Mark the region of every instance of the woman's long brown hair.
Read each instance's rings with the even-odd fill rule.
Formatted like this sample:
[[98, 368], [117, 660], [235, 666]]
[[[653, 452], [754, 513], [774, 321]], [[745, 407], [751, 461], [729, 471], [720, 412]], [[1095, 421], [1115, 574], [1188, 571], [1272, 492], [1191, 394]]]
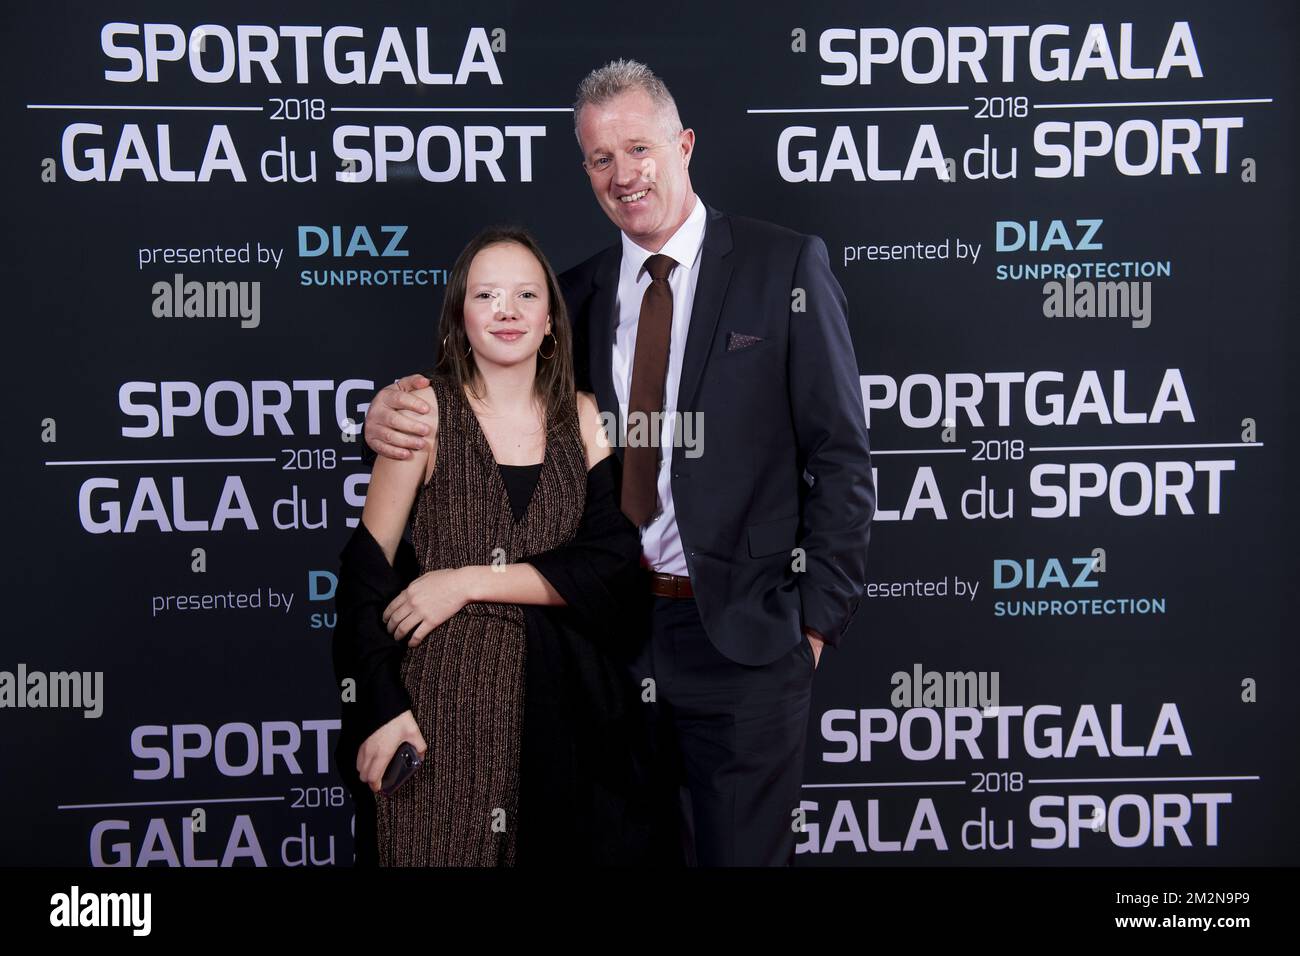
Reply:
[[548, 433], [570, 417], [570, 409], [576, 414], [571, 329], [566, 305], [555, 272], [533, 235], [524, 227], [508, 225], [482, 229], [461, 251], [450, 273], [441, 312], [438, 334], [439, 357], [434, 372], [445, 375], [457, 388], [467, 389], [480, 400], [482, 380], [469, 344], [464, 322], [464, 306], [470, 267], [476, 255], [485, 248], [499, 243], [514, 243], [524, 247], [537, 259], [545, 275], [553, 336], [553, 353], [545, 347], [549, 336], [544, 337], [541, 352], [551, 352], [549, 359], [538, 353], [534, 394], [544, 411]]

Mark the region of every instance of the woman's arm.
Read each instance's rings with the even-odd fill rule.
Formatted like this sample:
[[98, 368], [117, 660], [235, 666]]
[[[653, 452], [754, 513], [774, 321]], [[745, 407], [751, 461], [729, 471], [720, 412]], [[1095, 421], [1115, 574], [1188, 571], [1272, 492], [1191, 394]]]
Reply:
[[576, 393], [579, 422], [586, 453], [587, 465], [589, 471], [598, 463], [611, 454], [611, 443], [608, 435], [604, 430], [597, 405], [593, 394], [580, 391]]
[[[353, 724], [351, 732], [360, 741], [355, 756], [356, 777], [372, 791], [378, 793], [386, 767], [403, 740], [411, 743], [422, 758], [428, 749], [411, 708], [410, 699], [400, 677], [400, 654], [395, 654], [396, 645], [383, 646], [378, 601], [384, 599], [369, 586], [355, 582], [352, 576], [341, 572], [338, 596], [339, 614], [334, 653], [336, 676], [353, 678], [357, 686], [351, 706], [345, 701], [345, 725]], [[436, 402], [430, 389], [420, 396], [432, 409], [422, 419], [429, 427], [430, 444], [402, 461], [381, 456], [373, 465], [359, 532], [368, 532], [391, 568], [397, 568], [397, 554], [418, 488], [432, 467], [436, 433]], [[346, 712], [348, 705], [359, 709], [353, 715]], [[346, 643], [345, 635], [351, 635], [351, 644]]]
[[551, 606], [562, 606], [567, 602], [534, 567], [523, 563], [497, 566], [470, 566], [462, 568], [457, 572], [468, 603], [506, 603]]
[[429, 404], [430, 412], [417, 417], [429, 427], [429, 446], [412, 452], [409, 458], [398, 460], [381, 455], [376, 461], [372, 470], [361, 520], [381, 547], [389, 563], [394, 564], [397, 549], [406, 527], [417, 492], [431, 471], [436, 452], [437, 407], [432, 388], [427, 388], [411, 393]]

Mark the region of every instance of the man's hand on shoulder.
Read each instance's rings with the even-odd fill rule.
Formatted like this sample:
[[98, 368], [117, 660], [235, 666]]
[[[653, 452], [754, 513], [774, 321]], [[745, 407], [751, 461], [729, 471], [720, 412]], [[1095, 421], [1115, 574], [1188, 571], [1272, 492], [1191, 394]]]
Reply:
[[377, 454], [397, 460], [406, 460], [412, 453], [425, 447], [430, 427], [417, 416], [428, 415], [431, 410], [428, 403], [411, 393], [429, 386], [431, 381], [423, 374], [412, 374], [402, 378], [378, 392], [369, 404], [364, 425], [364, 436], [367, 446]]

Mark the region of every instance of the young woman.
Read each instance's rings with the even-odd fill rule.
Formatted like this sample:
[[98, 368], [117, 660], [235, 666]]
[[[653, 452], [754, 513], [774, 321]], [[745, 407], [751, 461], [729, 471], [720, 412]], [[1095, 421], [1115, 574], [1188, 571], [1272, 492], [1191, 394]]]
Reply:
[[[616, 657], [633, 635], [616, 633], [621, 595], [633, 595], [639, 555], [638, 533], [617, 507], [618, 459], [612, 455], [592, 396], [575, 392], [568, 316], [554, 272], [529, 233], [516, 228], [481, 232], [461, 253], [449, 277], [439, 331], [441, 354], [428, 386], [415, 394], [426, 403], [427, 447], [402, 461], [380, 456], [375, 463], [360, 524], [343, 554], [334, 660], [339, 678], [354, 677], [356, 705], [350, 711], [346, 692], [338, 762], [375, 796], [375, 845], [379, 865], [507, 866], [522, 862], [548, 862], [563, 849], [594, 862], [635, 862], [637, 831], [624, 800], [633, 797], [631, 696]], [[378, 793], [385, 768], [404, 741], [426, 758], [420, 768], [389, 797]], [[407, 520], [417, 575], [407, 583], [398, 572]], [[356, 787], [358, 862], [362, 861], [367, 794]]]

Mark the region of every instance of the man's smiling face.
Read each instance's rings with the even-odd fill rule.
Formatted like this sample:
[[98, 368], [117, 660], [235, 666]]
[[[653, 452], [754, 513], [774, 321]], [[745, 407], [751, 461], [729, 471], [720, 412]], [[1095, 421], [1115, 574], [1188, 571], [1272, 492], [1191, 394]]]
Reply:
[[582, 107], [578, 129], [593, 193], [612, 222], [641, 247], [657, 252], [687, 217], [695, 201], [687, 169], [694, 142], [694, 131], [669, 129], [672, 120], [667, 118], [648, 94], [638, 88], [622, 93], [606, 102]]

